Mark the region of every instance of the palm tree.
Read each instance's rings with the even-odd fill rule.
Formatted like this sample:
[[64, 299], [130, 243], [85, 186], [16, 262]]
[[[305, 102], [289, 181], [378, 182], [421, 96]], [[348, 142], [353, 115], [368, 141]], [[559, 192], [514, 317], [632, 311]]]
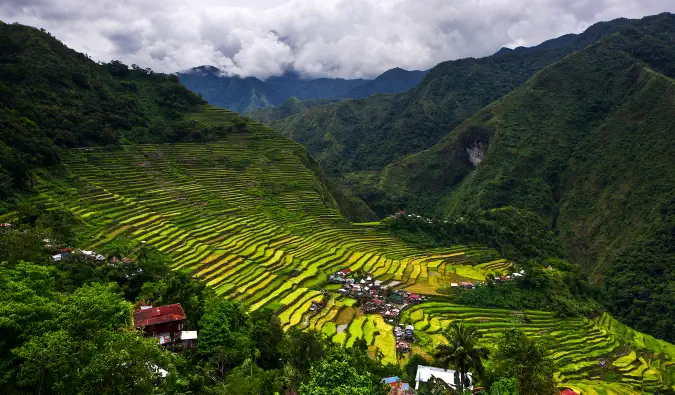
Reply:
[[460, 379], [459, 388], [464, 388], [470, 385], [470, 381], [467, 374], [470, 370], [480, 376], [483, 372], [483, 361], [488, 358], [489, 351], [485, 348], [478, 345], [477, 342], [480, 336], [475, 327], [466, 326], [461, 322], [454, 322], [444, 330], [444, 335], [449, 339], [449, 344], [445, 344], [437, 346], [436, 358], [441, 361], [443, 368], [447, 370], [451, 364], [455, 367]]

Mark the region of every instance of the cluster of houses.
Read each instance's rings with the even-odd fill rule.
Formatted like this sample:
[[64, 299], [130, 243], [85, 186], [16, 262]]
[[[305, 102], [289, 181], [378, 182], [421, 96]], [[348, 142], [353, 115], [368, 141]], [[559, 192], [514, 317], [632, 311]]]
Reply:
[[403, 324], [399, 324], [393, 328], [393, 329], [396, 340], [396, 352], [410, 352], [412, 349], [411, 343], [414, 342], [414, 327], [411, 325], [406, 325], [404, 328]]
[[62, 259], [71, 255], [72, 254], [81, 254], [90, 259], [98, 261], [104, 261], [106, 260], [105, 256], [93, 251], [85, 250], [75, 250], [71, 248], [68, 247], [64, 248], [58, 248], [58, 254], [52, 255], [52, 262], [58, 262], [62, 260]]
[[[476, 288], [487, 284], [486, 282], [479, 281], [475, 282], [462, 282], [456, 283], [454, 282], [450, 284], [450, 287], [454, 289], [459, 289], [472, 290]], [[524, 276], [525, 272], [524, 270], [520, 270], [522, 271], [512, 273], [509, 275], [505, 275], [499, 276], [494, 278], [493, 281], [498, 283], [501, 282], [505, 282], [515, 280], [516, 278]]]
[[381, 280], [373, 280], [372, 275], [365, 273], [358, 276], [350, 277], [353, 273], [351, 269], [347, 268], [333, 274], [328, 277], [328, 282], [334, 284], [341, 284], [341, 288], [338, 291], [339, 295], [352, 297], [359, 302], [361, 310], [365, 313], [379, 313], [390, 322], [393, 322], [399, 315], [403, 305], [418, 303], [425, 299], [423, 296], [401, 290], [392, 290], [390, 286], [383, 285]]
[[145, 338], [152, 338], [157, 339], [158, 343], [168, 349], [174, 351], [185, 349], [195, 349], [197, 338], [197, 331], [185, 331], [186, 316], [182, 308], [181, 304], [171, 304], [157, 307], [149, 306], [142, 306], [133, 313], [134, 327], [144, 332]]

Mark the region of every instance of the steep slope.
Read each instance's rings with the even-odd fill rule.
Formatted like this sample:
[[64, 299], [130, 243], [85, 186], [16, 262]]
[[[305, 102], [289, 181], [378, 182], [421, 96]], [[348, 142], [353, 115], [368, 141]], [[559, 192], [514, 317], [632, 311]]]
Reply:
[[480, 59], [469, 58], [441, 63], [432, 69], [418, 86], [409, 91], [391, 96], [378, 95], [359, 100], [350, 100], [326, 106], [319, 107], [271, 124], [284, 134], [308, 147], [329, 173], [334, 175], [352, 171], [381, 169], [389, 163], [404, 156], [429, 147], [481, 108], [499, 98], [524, 82], [542, 68], [618, 29], [634, 22], [626, 19], [618, 19], [613, 21], [594, 25], [581, 34], [548, 41], [537, 47], [505, 51]]
[[538, 213], [555, 229], [573, 259], [583, 265], [596, 281], [608, 272], [609, 307], [637, 328], [673, 341], [675, 330], [672, 289], [675, 284], [674, 255], [672, 251], [675, 189], [675, 149], [674, 136], [675, 95], [675, 15], [664, 14], [647, 18], [638, 24], [584, 49], [545, 69], [515, 91], [480, 111], [431, 148], [395, 163], [383, 170], [380, 187], [406, 202], [406, 207], [452, 215], [476, 209], [511, 205]]
[[[173, 143], [191, 141], [205, 142], [221, 139], [231, 133], [246, 131], [255, 124], [235, 114], [223, 122], [199, 122], [199, 111], [203, 110], [205, 101], [182, 86], [175, 75], [164, 75], [136, 67], [130, 68], [118, 62], [101, 65], [68, 48], [47, 33], [27, 26], [0, 24], [0, 169], [0, 199], [8, 198], [17, 191], [32, 187], [30, 169], [60, 164], [64, 150], [71, 147], [130, 145], [136, 143]], [[362, 202], [340, 191], [328, 181], [320, 167], [312, 160], [301, 146], [297, 145], [298, 160], [313, 173], [324, 190], [324, 195], [328, 206], [340, 209], [345, 216], [353, 220], [370, 220], [374, 215]]]
[[281, 76], [271, 77], [264, 81], [254, 77], [243, 78], [236, 76], [230, 77], [221, 75], [220, 70], [211, 66], [200, 66], [179, 74], [181, 82], [190, 89], [200, 94], [212, 104], [221, 107], [240, 112], [247, 112], [284, 104], [290, 97], [295, 97], [301, 100], [364, 97], [379, 93], [393, 93], [405, 91], [417, 85], [425, 75], [426, 71], [407, 71], [399, 68], [390, 70], [379, 76], [374, 80], [354, 79], [338, 79], [324, 78], [303, 80], [295, 72], [288, 72]]

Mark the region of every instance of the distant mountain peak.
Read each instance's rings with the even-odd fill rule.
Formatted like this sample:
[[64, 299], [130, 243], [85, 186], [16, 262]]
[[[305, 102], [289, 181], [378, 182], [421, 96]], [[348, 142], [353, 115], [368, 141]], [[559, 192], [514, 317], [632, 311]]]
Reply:
[[206, 75], [217, 75], [221, 74], [221, 70], [218, 68], [214, 66], [210, 65], [204, 65], [200, 66], [194, 67], [179, 73], [180, 74]]

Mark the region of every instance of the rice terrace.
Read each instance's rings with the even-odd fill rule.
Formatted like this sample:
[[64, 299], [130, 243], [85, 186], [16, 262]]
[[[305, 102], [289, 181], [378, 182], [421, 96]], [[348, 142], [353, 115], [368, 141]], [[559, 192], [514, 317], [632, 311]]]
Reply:
[[[592, 320], [584, 318], [560, 318], [549, 312], [477, 308], [435, 301], [437, 288], [484, 281], [488, 273], [509, 274], [512, 264], [487, 247], [457, 245], [451, 248], [423, 250], [410, 246], [373, 224], [350, 224], [341, 214], [303, 148], [258, 123], [247, 120], [245, 125], [218, 142], [127, 146], [121, 149], [90, 148], [71, 150], [64, 157], [69, 185], [45, 172], [38, 172], [36, 202], [71, 212], [84, 223], [92, 237], [85, 247], [95, 250], [120, 236], [148, 244], [171, 256], [174, 270], [189, 270], [222, 296], [243, 302], [250, 311], [266, 309], [277, 313], [284, 331], [292, 327], [317, 330], [349, 348], [357, 338], [365, 339], [372, 357], [379, 355], [385, 363], [404, 363], [408, 351], [432, 354], [436, 345], [447, 341], [439, 332], [455, 319], [477, 327], [488, 345], [505, 327], [517, 327], [529, 334], [556, 342], [552, 356], [558, 371], [556, 378], [564, 386], [593, 394], [627, 394], [673, 387], [675, 380], [675, 346], [627, 328], [606, 314]], [[381, 307], [361, 303], [342, 290], [341, 283], [366, 283], [400, 296], [397, 306]], [[193, 116], [203, 122], [231, 125], [241, 118], [228, 111], [209, 107]], [[405, 325], [413, 325], [416, 340], [409, 346], [400, 347], [400, 332]], [[347, 280], [353, 273], [362, 276]], [[336, 282], [336, 274], [344, 276]]]

